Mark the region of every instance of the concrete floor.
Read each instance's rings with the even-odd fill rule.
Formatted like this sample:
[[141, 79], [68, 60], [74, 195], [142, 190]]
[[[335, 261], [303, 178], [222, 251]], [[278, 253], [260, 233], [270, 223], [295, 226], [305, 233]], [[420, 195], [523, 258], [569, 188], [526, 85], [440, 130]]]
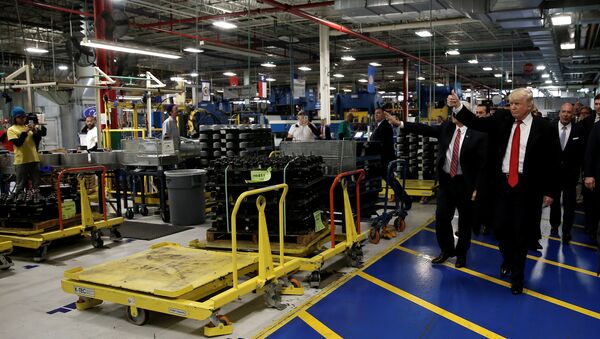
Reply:
[[[47, 260], [42, 263], [33, 263], [31, 251], [16, 251], [11, 257], [15, 264], [10, 270], [0, 272], [0, 320], [0, 338], [120, 338], [190, 338], [202, 336], [202, 327], [207, 323], [163, 314], [152, 314], [149, 323], [143, 326], [135, 326], [125, 319], [124, 305], [107, 303], [82, 312], [70, 308], [76, 297], [61, 290], [60, 281], [65, 270], [77, 266], [87, 267], [132, 254], [148, 248], [152, 244], [166, 241], [187, 245], [190, 240], [197, 239], [204, 240], [208, 223], [189, 230], [150, 241], [124, 239], [120, 244], [105, 240], [105, 249], [92, 249], [88, 239], [80, 239], [50, 247]], [[320, 291], [305, 284], [304, 296], [284, 296], [283, 301], [288, 307], [282, 311], [266, 308], [262, 296], [252, 295], [246, 296], [224, 307], [220, 313], [225, 314], [234, 322], [234, 334], [222, 337], [239, 338], [251, 337], [298, 307]], [[421, 225], [433, 216], [436, 205], [423, 205], [415, 202], [407, 218], [407, 229], [404, 234]], [[335, 258], [324, 267], [322, 287], [326, 286], [353, 269], [342, 266], [342, 261]], [[378, 245], [368, 244], [364, 247], [365, 261], [393, 245], [403, 234], [392, 240], [382, 240]], [[140, 217], [135, 220], [162, 223], [158, 216]], [[301, 273], [296, 276], [302, 281], [306, 275]], [[368, 223], [363, 223], [363, 229], [367, 229]]]

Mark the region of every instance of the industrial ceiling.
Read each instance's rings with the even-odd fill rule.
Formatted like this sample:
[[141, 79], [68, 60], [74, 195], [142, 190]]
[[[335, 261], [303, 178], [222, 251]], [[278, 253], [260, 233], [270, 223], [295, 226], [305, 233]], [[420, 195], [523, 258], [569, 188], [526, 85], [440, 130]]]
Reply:
[[[465, 86], [501, 89], [527, 85], [578, 88], [597, 88], [600, 81], [600, 3], [596, 0], [360, 0], [276, 0], [241, 0], [237, 1], [201, 0], [107, 0], [113, 10], [100, 13], [109, 23], [105, 34], [124, 44], [136, 44], [183, 54], [177, 61], [115, 52], [111, 59], [112, 72], [119, 75], [135, 75], [147, 70], [166, 80], [175, 75], [187, 76], [196, 71], [202, 79], [210, 79], [216, 87], [229, 85], [228, 77], [223, 72], [249, 73], [250, 78], [263, 73], [280, 84], [288, 84], [293, 76], [306, 79], [307, 84], [316, 86], [319, 79], [319, 23], [307, 17], [315, 17], [351, 30], [352, 35], [330, 29], [331, 73], [342, 73], [344, 78], [332, 78], [332, 85], [336, 90], [364, 85], [357, 80], [366, 78], [368, 63], [377, 62], [376, 84], [380, 90], [392, 90], [400, 86], [402, 63], [407, 56], [410, 60], [409, 78], [413, 87], [416, 76], [425, 78], [422, 82], [447, 84], [458, 80]], [[0, 14], [0, 72], [10, 73], [22, 65], [27, 54], [24, 49], [31, 46], [47, 49], [49, 53], [28, 55], [35, 67], [34, 81], [73, 81], [73, 66], [93, 63], [93, 52], [77, 45], [86, 37], [94, 38], [94, 1], [1, 0], [3, 10]], [[224, 30], [213, 25], [219, 19], [235, 24], [237, 28]], [[559, 25], [552, 18], [566, 15], [571, 18], [571, 24]], [[203, 53], [189, 53], [183, 50], [190, 47], [202, 49]], [[427, 30], [432, 37], [420, 37], [416, 32]], [[573, 49], [560, 48], [565, 43], [574, 43]], [[341, 56], [352, 56], [355, 61], [342, 61]], [[307, 66], [311, 71], [299, 71], [300, 66]], [[262, 67], [270, 62], [277, 67]], [[448, 54], [452, 50], [458, 50], [458, 55]]]

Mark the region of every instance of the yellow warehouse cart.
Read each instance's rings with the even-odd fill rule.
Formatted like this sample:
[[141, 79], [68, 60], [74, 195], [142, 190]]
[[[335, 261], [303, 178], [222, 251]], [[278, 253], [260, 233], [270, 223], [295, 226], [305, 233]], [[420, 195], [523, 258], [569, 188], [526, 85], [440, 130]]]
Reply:
[[12, 242], [8, 241], [4, 241], [0, 242], [0, 270], [7, 270], [12, 266], [14, 265], [12, 261], [8, 255], [13, 252], [12, 251], [13, 249]]
[[81, 224], [68, 227], [64, 226], [61, 196], [61, 181], [64, 175], [68, 173], [79, 173], [101, 171], [102, 173], [101, 186], [104, 191], [106, 176], [106, 168], [103, 166], [92, 166], [90, 167], [69, 168], [63, 170], [58, 174], [57, 185], [57, 191], [59, 222], [59, 229], [51, 231], [43, 230], [34, 230], [2, 229], [0, 232], [0, 241], [11, 241], [13, 246], [31, 249], [35, 249], [34, 261], [39, 262], [44, 260], [47, 253], [47, 248], [52, 241], [74, 236], [86, 235], [90, 236], [93, 247], [98, 248], [103, 247], [103, 243], [101, 229], [110, 229], [112, 241], [121, 241], [121, 236], [117, 228], [125, 220], [121, 217], [107, 218], [106, 194], [102, 194], [102, 199], [103, 215], [101, 220], [96, 221], [92, 212], [85, 184], [84, 178], [78, 178], [79, 189], [80, 193], [81, 217]]
[[[233, 330], [231, 322], [224, 316], [217, 313], [220, 308], [242, 296], [257, 291], [264, 292], [267, 305], [281, 309], [286, 307], [279, 302], [282, 294], [303, 294], [303, 289], [297, 281], [288, 279], [288, 275], [298, 270], [301, 264], [300, 259], [284, 257], [283, 236], [280, 237], [278, 262], [274, 263], [269, 240], [265, 214], [266, 200], [261, 194], [269, 191], [282, 190], [279, 202], [279, 233], [283, 235], [283, 202], [288, 189], [286, 183], [245, 192], [238, 197], [231, 216], [232, 249], [231, 253], [187, 248], [171, 243], [160, 243], [143, 252], [86, 269], [78, 267], [67, 270], [61, 283], [63, 291], [80, 296], [76, 304], [78, 310], [84, 310], [98, 305], [104, 301], [109, 301], [127, 306], [127, 319], [137, 325], [142, 325], [148, 321], [149, 310], [197, 320], [209, 319], [209, 324], [204, 327], [204, 335], [211, 336], [231, 334]], [[259, 253], [238, 253], [237, 246], [236, 219], [240, 204], [251, 195], [259, 195], [256, 201], [259, 223]], [[252, 273], [253, 277], [240, 281], [239, 276]]]

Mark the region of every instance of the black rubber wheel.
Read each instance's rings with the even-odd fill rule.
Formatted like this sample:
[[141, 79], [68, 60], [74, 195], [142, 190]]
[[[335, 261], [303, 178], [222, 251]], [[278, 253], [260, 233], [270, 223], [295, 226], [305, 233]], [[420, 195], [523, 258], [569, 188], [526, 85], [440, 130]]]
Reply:
[[406, 224], [404, 218], [399, 217], [397, 218], [396, 218], [394, 222], [394, 226], [397, 231], [402, 232], [405, 230], [406, 226]]
[[168, 210], [166, 211], [161, 211], [160, 213], [161, 219], [164, 221], [162, 222], [169, 223], [170, 221], [170, 214]]
[[122, 236], [119, 230], [114, 228], [110, 230], [110, 234], [112, 242], [113, 241], [117, 241], [117, 242], [122, 240]]
[[140, 208], [140, 214], [143, 216], [147, 216], [149, 215], [149, 211], [147, 207], [148, 206], [142, 205]]
[[33, 259], [34, 262], [41, 262], [45, 260], [47, 253], [47, 246], [45, 245], [35, 250], [34, 256]]
[[128, 208], [125, 214], [125, 217], [130, 220], [134, 218], [134, 213], [132, 209], [130, 208]]
[[102, 248], [104, 244], [103, 242], [101, 233], [98, 231], [92, 231], [91, 236], [91, 242], [93, 247], [96, 248]]
[[310, 273], [309, 280], [310, 286], [314, 288], [319, 288], [321, 280], [320, 271], [316, 270]]
[[135, 214], [140, 214], [140, 209], [139, 205], [135, 205], [133, 208], [134, 215]]
[[132, 311], [130, 306], [127, 306], [126, 311], [126, 317], [129, 322], [138, 326], [141, 326], [147, 323], [149, 319], [149, 311], [146, 310], [141, 308], [137, 308], [137, 316], [133, 316]]
[[8, 266], [1, 269], [1, 270], [5, 271], [9, 269], [11, 267], [12, 261], [10, 257], [6, 256], [4, 256], [4, 257], [6, 261], [9, 265]]
[[380, 231], [378, 228], [372, 227], [371, 227], [368, 235], [369, 241], [370, 242], [374, 244], [378, 244], [380, 241]]

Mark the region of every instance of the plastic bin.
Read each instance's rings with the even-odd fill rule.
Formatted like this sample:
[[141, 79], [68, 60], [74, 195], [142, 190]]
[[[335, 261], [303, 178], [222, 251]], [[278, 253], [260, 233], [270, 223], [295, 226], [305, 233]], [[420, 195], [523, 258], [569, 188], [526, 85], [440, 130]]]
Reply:
[[198, 169], [183, 169], [179, 170], [165, 171], [166, 181], [166, 186], [168, 190], [168, 195], [170, 215], [171, 224], [185, 226], [202, 224], [205, 220], [205, 205], [204, 188], [206, 180], [206, 170]]

